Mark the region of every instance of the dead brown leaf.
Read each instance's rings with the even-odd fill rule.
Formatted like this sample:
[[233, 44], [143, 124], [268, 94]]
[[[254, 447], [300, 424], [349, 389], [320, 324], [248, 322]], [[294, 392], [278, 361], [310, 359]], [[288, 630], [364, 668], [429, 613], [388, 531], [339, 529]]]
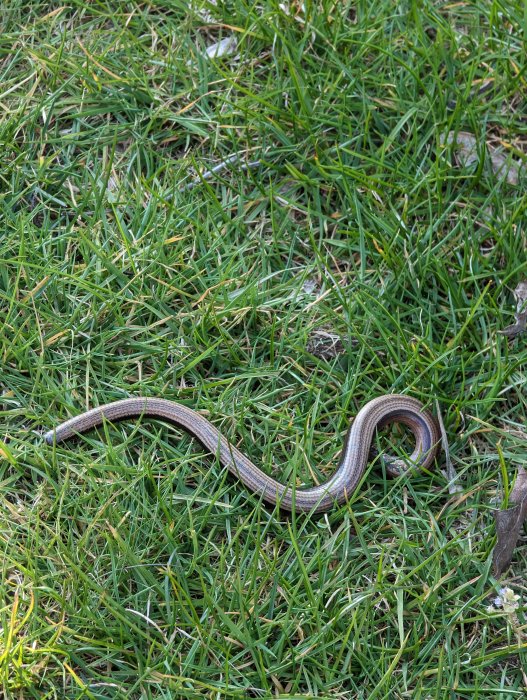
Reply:
[[527, 300], [527, 280], [522, 280], [517, 286], [514, 291], [515, 297], [518, 303], [524, 304]]
[[524, 308], [527, 301], [527, 281], [523, 280], [518, 284], [513, 293], [516, 300], [517, 310], [515, 314], [515, 323], [498, 332], [503, 335], [513, 338], [527, 330], [527, 310]]
[[[346, 344], [350, 342], [349, 337], [342, 337], [335, 333], [322, 328], [315, 329], [311, 332], [306, 345], [307, 352], [322, 359], [332, 359], [346, 352]], [[351, 344], [354, 345], [358, 342], [352, 339]]]
[[515, 314], [516, 322], [508, 326], [502, 330], [497, 332], [503, 335], [513, 338], [527, 330], [527, 312], [523, 312]]
[[[485, 143], [483, 147], [486, 151], [489, 162], [494, 173], [501, 179], [506, 180], [508, 184], [517, 185], [520, 175], [525, 172], [525, 163], [512, 159], [510, 154], [489, 143]], [[478, 149], [478, 141], [475, 135], [469, 132], [460, 131], [458, 132], [451, 131], [447, 137], [447, 144], [454, 146], [454, 155], [459, 166], [468, 167], [478, 162], [483, 152], [481, 144]]]
[[495, 511], [494, 516], [496, 525], [497, 541], [493, 553], [493, 561], [494, 575], [498, 576], [506, 570], [510, 564], [522, 525], [527, 518], [527, 472], [521, 465], [518, 469], [515, 484], [509, 498], [511, 507], [502, 511]]

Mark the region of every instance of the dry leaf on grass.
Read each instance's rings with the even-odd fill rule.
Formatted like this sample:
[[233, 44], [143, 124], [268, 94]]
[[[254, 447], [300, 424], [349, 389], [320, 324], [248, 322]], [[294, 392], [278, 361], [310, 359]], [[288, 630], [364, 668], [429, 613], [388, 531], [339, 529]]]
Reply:
[[351, 342], [353, 346], [357, 341], [350, 340], [347, 336], [342, 337], [337, 334], [319, 327], [311, 332], [306, 345], [307, 352], [319, 358], [329, 360], [345, 353], [346, 349], [345, 343]]
[[523, 524], [527, 518], [527, 473], [524, 468], [519, 466], [515, 483], [509, 499], [511, 506], [507, 510], [493, 512], [496, 524], [497, 540], [493, 553], [493, 561], [494, 575], [498, 576], [505, 571], [511, 562], [514, 550]]
[[295, 17], [295, 19], [304, 23], [303, 17], [305, 16], [305, 5], [303, 2], [293, 1], [295, 2], [279, 3], [279, 9], [286, 15]]
[[515, 297], [518, 303], [525, 304], [527, 301], [527, 280], [522, 280], [517, 286], [514, 291]]
[[[238, 41], [235, 35], [233, 35], [213, 43], [206, 47], [203, 55], [209, 59], [216, 59], [228, 57], [232, 57], [232, 60], [236, 60], [240, 57], [237, 52], [238, 48]], [[187, 62], [187, 66], [193, 66], [195, 63], [194, 59], [189, 59]]]
[[[514, 185], [518, 184], [520, 174], [525, 173], [525, 164], [512, 159], [510, 155], [494, 146], [487, 143], [483, 145], [487, 152], [487, 157], [490, 162], [493, 171], [500, 179], [504, 179], [510, 184]], [[454, 146], [454, 151], [456, 160], [459, 165], [465, 167], [469, 167], [479, 161], [482, 150], [475, 135], [469, 132], [460, 131], [458, 132], [451, 131], [447, 137], [447, 144]]]
[[309, 278], [303, 283], [302, 289], [304, 293], [309, 295], [317, 293], [318, 287], [317, 281], [315, 279]]
[[513, 338], [527, 330], [527, 312], [521, 312], [515, 314], [516, 322], [513, 324], [508, 326], [501, 331], [497, 331], [501, 334]]
[[215, 15], [213, 11], [215, 9], [217, 9], [217, 0], [208, 0], [208, 8], [196, 7], [195, 3], [192, 4], [191, 7], [202, 20], [206, 23], [212, 24], [216, 23], [220, 21], [220, 15]]
[[503, 335], [513, 338], [527, 330], [527, 309], [525, 309], [527, 298], [527, 281], [522, 281], [517, 286], [513, 292], [516, 300], [517, 308], [515, 315], [515, 323], [498, 332]]
[[214, 43], [206, 48], [206, 54], [208, 58], [218, 58], [234, 54], [237, 50], [238, 44], [236, 36], [233, 35]]

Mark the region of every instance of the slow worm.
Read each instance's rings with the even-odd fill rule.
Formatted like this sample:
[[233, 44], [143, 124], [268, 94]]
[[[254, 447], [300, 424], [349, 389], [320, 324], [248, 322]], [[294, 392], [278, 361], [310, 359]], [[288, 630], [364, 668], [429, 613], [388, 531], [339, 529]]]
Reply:
[[[348, 432], [337, 470], [326, 482], [311, 488], [292, 488], [277, 481], [258, 468], [204, 417], [195, 411], [181, 404], [161, 398], [129, 398], [97, 407], [68, 420], [44, 435], [47, 444], [59, 443], [73, 436], [87, 431], [107, 421], [113, 421], [134, 416], [150, 416], [166, 420], [185, 430], [197, 439], [252, 491], [271, 504], [279, 504], [282, 509], [303, 511], [322, 512], [348, 500], [357, 487], [365, 470], [376, 430], [391, 422], [401, 423], [409, 427], [415, 438], [415, 450], [409, 458], [411, 465], [421, 468], [428, 468], [434, 460], [439, 440], [439, 432], [435, 419], [418, 400], [407, 396], [394, 394], [381, 396], [370, 401], [359, 411]], [[397, 476], [404, 470], [400, 460], [385, 458], [386, 470], [390, 476]]]

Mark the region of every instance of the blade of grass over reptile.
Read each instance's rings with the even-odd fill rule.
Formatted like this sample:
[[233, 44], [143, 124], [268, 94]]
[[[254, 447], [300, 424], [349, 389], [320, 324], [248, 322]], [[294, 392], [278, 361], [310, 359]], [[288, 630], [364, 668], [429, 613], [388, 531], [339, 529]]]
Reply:
[[[63, 441], [76, 434], [85, 432], [107, 420], [116, 420], [143, 415], [161, 418], [176, 424], [194, 436], [213, 453], [218, 452], [220, 461], [252, 491], [271, 503], [275, 503], [286, 509], [320, 512], [328, 510], [336, 504], [345, 502], [357, 487], [366, 467], [375, 429], [392, 422], [403, 423], [410, 428], [416, 439], [415, 449], [410, 460], [422, 467], [427, 467], [434, 461], [439, 435], [436, 421], [417, 399], [401, 395], [384, 395], [370, 401], [360, 410], [347, 435], [338, 468], [333, 476], [323, 483], [314, 487], [293, 490], [267, 475], [226, 439], [211, 422], [195, 411], [181, 404], [161, 398], [131, 398], [107, 404], [90, 410], [67, 421], [45, 435], [48, 444]], [[394, 476], [400, 472], [395, 463], [387, 461], [387, 472]]]

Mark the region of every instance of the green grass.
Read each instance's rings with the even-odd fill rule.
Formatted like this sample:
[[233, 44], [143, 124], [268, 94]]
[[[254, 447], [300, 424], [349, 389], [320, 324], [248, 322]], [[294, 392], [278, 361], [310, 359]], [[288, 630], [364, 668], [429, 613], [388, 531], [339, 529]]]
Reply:
[[[526, 552], [524, 537], [502, 582], [492, 578], [493, 508], [501, 504], [526, 450], [526, 337], [510, 341], [496, 333], [514, 319], [513, 287], [527, 275], [524, 178], [514, 187], [497, 178], [487, 162], [463, 169], [446, 143], [449, 131], [472, 131], [480, 144], [501, 142], [517, 161], [527, 157], [525, 110], [527, 16], [519, 0], [460, 3], [319, 0], [287, 15], [276, 2], [118, 2], [75, 0], [68, 5], [4, 0], [0, 20], [0, 448], [2, 575], [0, 602], [0, 683], [5, 699], [38, 698], [345, 698], [512, 700], [527, 693]], [[322, 517], [288, 516], [263, 505], [185, 435], [155, 420], [121, 423], [55, 450], [43, 444], [42, 432], [92, 406], [130, 395], [164, 396], [202, 411], [257, 463], [281, 479], [313, 484], [331, 474], [349, 421], [366, 401], [384, 392], [405, 392], [441, 409], [463, 494], [450, 495], [442, 471], [387, 482], [375, 463], [350, 503]], [[311, 336], [320, 327], [344, 338], [344, 353], [325, 359], [307, 352]], [[522, 597], [517, 617], [488, 612], [487, 607], [504, 582]], [[238, 56], [207, 60], [204, 47], [234, 33], [238, 40]], [[205, 180], [194, 179], [235, 153], [240, 159]]]

